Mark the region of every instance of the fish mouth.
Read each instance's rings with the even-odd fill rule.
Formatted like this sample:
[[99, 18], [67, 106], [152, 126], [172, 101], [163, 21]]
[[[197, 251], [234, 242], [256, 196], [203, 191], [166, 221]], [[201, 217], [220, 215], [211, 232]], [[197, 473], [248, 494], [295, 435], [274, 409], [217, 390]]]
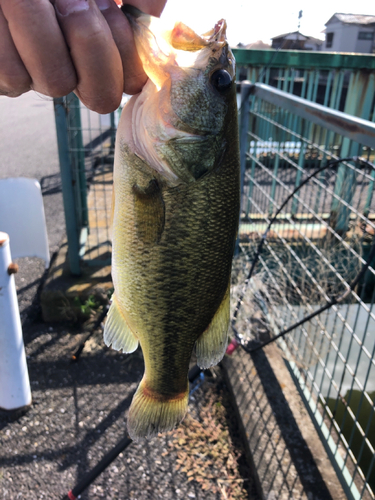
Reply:
[[213, 29], [202, 35], [202, 38], [206, 39], [208, 44], [211, 43], [215, 42], [222, 43], [226, 43], [226, 35], [227, 25], [225, 20], [221, 18], [215, 25]]
[[[147, 75], [159, 89], [172, 73], [176, 75], [179, 69], [189, 69], [199, 70], [204, 69], [212, 57], [219, 59], [222, 53], [226, 59], [230, 52], [226, 36], [227, 25], [225, 19], [220, 19], [211, 30], [201, 35], [197, 33], [182, 22], [176, 22], [173, 29], [166, 29], [161, 19], [143, 13], [135, 7], [125, 4], [121, 9], [125, 14], [133, 30], [137, 50]], [[233, 65], [230, 56], [228, 65]]]
[[[200, 35], [181, 22], [177, 22], [172, 29], [165, 29], [161, 19], [141, 13], [138, 9], [126, 6], [125, 12], [132, 29], [137, 50], [145, 72], [149, 78], [139, 95], [134, 96], [131, 114], [131, 122], [133, 152], [155, 171], [171, 187], [196, 181], [212, 169], [218, 152], [224, 143], [219, 148], [215, 138], [222, 125], [227, 104], [224, 96], [219, 93], [211, 78], [217, 70], [224, 70], [232, 84], [235, 77], [235, 62], [226, 38], [226, 23], [224, 19], [219, 20], [210, 31]], [[194, 150], [200, 159], [198, 168]]]
[[199, 35], [190, 28], [181, 22], [177, 22], [172, 30], [166, 32], [165, 36], [172, 47], [178, 50], [191, 51], [197, 51], [209, 46], [215, 46], [220, 47], [227, 43], [226, 38], [226, 29], [227, 27], [225, 19], [222, 19], [216, 23], [213, 29], [202, 35]]
[[[227, 25], [225, 19], [220, 19], [211, 30], [201, 35], [198, 34], [182, 22], [176, 22], [173, 30], [164, 30], [163, 36], [170, 44], [174, 48], [179, 50], [192, 51], [199, 50], [211, 44], [223, 44], [227, 43], [226, 36]], [[152, 22], [154, 24], [160, 23], [160, 19], [144, 13], [137, 8], [129, 4], [125, 4], [120, 7], [122, 11], [128, 19], [134, 31], [139, 32], [139, 25], [142, 25], [151, 31], [150, 27]]]

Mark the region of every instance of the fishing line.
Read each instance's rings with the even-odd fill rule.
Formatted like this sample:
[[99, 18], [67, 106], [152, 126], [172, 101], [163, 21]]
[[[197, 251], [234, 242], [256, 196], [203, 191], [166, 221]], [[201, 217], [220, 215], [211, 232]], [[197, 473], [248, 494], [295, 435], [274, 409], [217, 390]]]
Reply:
[[365, 274], [372, 260], [375, 256], [375, 237], [373, 240], [367, 260], [362, 266], [360, 271], [348, 286], [345, 292], [332, 298], [324, 305], [315, 311], [281, 332], [272, 338], [254, 347], [249, 348], [235, 327], [239, 311], [256, 265], [258, 261], [268, 234], [272, 225], [276, 220], [281, 211], [300, 189], [319, 173], [329, 168], [348, 161], [357, 162], [367, 166], [375, 171], [375, 166], [366, 159], [356, 156], [352, 156], [329, 161], [325, 166], [321, 167], [316, 170], [302, 181], [283, 202], [271, 220], [262, 236], [255, 253], [252, 263], [236, 305], [231, 322], [231, 326], [237, 342], [246, 352], [251, 353], [256, 351], [275, 341], [333, 306], [343, 301], [358, 284]]

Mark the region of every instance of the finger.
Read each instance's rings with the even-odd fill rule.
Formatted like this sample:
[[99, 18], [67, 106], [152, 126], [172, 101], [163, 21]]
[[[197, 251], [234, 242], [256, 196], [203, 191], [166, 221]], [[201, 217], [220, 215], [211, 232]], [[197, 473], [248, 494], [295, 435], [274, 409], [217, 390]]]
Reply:
[[49, 0], [30, 0], [26, 2], [19, 0], [0, 0], [3, 13], [8, 23], [9, 31], [19, 55], [26, 69], [32, 80], [31, 87], [44, 94], [55, 97], [66, 95], [76, 87], [76, 75], [64, 37], [57, 21], [54, 9]]
[[123, 85], [122, 65], [120, 55], [112, 36], [109, 26], [98, 8], [94, 0], [55, 0], [54, 3], [58, 20], [70, 50], [70, 54], [77, 72], [78, 82], [75, 92], [84, 104], [91, 109], [101, 113], [107, 113], [116, 109], [121, 101]]
[[11, 37], [8, 27], [8, 24], [0, 7], [0, 31], [1, 35], [0, 52], [0, 95], [6, 95], [12, 97], [16, 97], [30, 90], [31, 86], [31, 79], [19, 55]]
[[133, 33], [127, 18], [117, 6], [113, 0], [95, 0], [110, 29], [114, 40], [118, 49], [121, 58], [123, 71], [123, 92], [132, 95], [140, 92], [147, 80], [147, 76], [144, 71], [134, 43]]

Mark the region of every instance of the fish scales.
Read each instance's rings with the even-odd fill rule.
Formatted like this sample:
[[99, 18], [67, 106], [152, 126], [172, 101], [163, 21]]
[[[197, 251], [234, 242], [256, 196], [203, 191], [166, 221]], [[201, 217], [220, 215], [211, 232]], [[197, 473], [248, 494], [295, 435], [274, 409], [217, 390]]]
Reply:
[[[177, 141], [171, 144], [174, 138], [152, 143], [158, 154], [144, 159], [135, 145], [134, 126], [142, 106], [147, 106], [147, 97], [142, 102], [133, 97], [124, 110], [118, 130], [114, 175], [113, 240], [112, 271], [115, 292], [105, 331], [105, 343], [129, 353], [141, 343], [145, 364], [145, 373], [129, 410], [128, 429], [132, 439], [148, 437], [173, 428], [183, 417], [186, 411], [188, 392], [188, 372], [191, 355], [196, 344], [198, 361], [203, 365], [216, 364], [225, 353], [229, 316], [229, 293], [231, 266], [238, 224], [239, 208], [239, 156], [237, 116], [235, 98], [234, 69], [232, 69], [230, 94], [220, 99], [218, 110], [211, 109], [209, 117], [193, 116], [200, 112], [206, 113], [214, 91], [207, 87], [207, 67], [211, 64], [214, 70], [221, 71], [222, 62], [209, 56], [204, 68], [206, 81], [200, 74], [201, 83], [185, 88], [183, 79], [174, 86], [172, 69], [172, 81], [160, 86], [158, 99], [165, 88], [169, 89], [169, 100], [165, 107], [174, 120], [172, 133], [177, 135]], [[151, 82], [145, 93], [155, 99], [156, 91]], [[228, 69], [228, 49], [224, 42], [224, 67]], [[136, 41], [139, 21], [132, 20]], [[172, 174], [163, 170], [163, 162], [169, 163], [166, 168], [171, 167]], [[153, 164], [160, 155], [162, 168]], [[196, 110], [199, 96], [202, 100], [201, 110]], [[196, 130], [203, 134], [201, 141]], [[137, 45], [142, 60], [142, 49]], [[190, 76], [185, 84], [192, 81]]]

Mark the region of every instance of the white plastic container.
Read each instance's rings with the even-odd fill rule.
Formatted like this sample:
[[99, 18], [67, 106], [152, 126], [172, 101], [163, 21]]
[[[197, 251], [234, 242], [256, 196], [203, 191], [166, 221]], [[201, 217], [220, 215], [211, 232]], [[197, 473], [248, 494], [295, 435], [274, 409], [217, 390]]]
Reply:
[[27, 257], [37, 257], [42, 258], [45, 262], [45, 267], [48, 268], [50, 260], [48, 241], [45, 218], [43, 199], [39, 182], [35, 179], [19, 177], [21, 178], [14, 178], [0, 179], [0, 230], [8, 234], [11, 240], [12, 258]]

